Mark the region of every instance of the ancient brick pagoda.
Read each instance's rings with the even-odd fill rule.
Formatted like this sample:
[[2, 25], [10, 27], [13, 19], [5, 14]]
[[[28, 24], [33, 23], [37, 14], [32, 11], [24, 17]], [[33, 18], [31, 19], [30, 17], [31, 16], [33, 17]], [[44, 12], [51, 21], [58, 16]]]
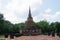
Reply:
[[31, 15], [31, 11], [29, 7], [29, 14], [26, 22], [25, 23], [24, 29], [23, 27], [20, 31], [22, 34], [27, 36], [32, 35], [37, 35], [41, 34], [41, 29], [38, 28], [35, 24]]

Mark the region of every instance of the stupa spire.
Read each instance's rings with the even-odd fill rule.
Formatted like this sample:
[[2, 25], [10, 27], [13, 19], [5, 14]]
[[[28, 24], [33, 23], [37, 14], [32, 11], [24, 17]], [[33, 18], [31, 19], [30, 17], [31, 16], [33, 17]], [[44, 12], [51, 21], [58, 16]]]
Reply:
[[31, 13], [30, 6], [29, 8], [29, 16], [28, 14], [29, 18], [32, 18]]

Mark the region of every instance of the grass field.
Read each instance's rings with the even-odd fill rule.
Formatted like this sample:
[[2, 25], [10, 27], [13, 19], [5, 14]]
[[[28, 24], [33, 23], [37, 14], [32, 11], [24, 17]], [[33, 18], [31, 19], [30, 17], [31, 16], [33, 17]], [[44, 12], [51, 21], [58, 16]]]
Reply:
[[4, 35], [0, 35], [0, 38], [4, 38]]

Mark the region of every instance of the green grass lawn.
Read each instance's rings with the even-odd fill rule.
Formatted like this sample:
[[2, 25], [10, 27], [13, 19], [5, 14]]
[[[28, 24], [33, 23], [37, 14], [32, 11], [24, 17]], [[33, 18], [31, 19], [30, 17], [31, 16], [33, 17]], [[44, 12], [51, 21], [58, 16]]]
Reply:
[[0, 35], [0, 38], [4, 38], [4, 35]]

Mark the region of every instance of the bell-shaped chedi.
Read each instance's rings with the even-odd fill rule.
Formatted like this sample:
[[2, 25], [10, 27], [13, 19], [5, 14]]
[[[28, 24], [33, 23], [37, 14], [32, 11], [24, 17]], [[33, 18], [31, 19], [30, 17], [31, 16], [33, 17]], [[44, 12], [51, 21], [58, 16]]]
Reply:
[[38, 28], [35, 24], [32, 17], [30, 8], [29, 7], [29, 12], [27, 20], [25, 23], [24, 29], [23, 27], [22, 30], [19, 31], [21, 31], [23, 35], [36, 35], [41, 34], [41, 29]]

